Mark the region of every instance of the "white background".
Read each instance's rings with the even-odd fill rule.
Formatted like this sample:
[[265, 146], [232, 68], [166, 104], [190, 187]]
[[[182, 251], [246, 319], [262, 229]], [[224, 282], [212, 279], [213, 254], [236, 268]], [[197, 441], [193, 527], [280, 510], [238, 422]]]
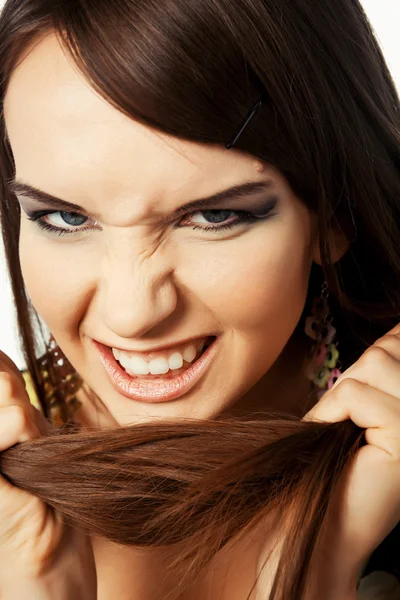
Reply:
[[[400, 42], [399, 38], [400, 20], [400, 0], [363, 0], [363, 4], [375, 30], [397, 85], [400, 90]], [[19, 368], [23, 368], [24, 363], [19, 350], [19, 344], [17, 336], [14, 311], [9, 284], [5, 269], [2, 244], [0, 242], [0, 349], [5, 352], [15, 361]], [[5, 0], [0, 0], [0, 9], [3, 5]]]

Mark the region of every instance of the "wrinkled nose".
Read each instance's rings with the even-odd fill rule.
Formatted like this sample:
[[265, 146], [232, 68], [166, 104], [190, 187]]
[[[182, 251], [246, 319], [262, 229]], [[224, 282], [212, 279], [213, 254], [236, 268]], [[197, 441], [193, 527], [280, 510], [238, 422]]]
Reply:
[[175, 311], [177, 304], [177, 291], [174, 284], [172, 273], [165, 269], [156, 271], [148, 263], [135, 267], [130, 263], [120, 261], [109, 268], [107, 274], [102, 280], [99, 293], [101, 297], [100, 302], [103, 322], [107, 328], [121, 338], [138, 338], [146, 334], [165, 320]]

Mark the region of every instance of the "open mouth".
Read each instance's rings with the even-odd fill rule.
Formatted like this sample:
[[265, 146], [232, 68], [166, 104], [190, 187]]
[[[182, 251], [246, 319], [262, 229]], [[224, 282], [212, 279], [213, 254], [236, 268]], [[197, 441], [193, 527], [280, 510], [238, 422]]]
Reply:
[[177, 347], [169, 351], [157, 353], [145, 358], [115, 349], [112, 349], [113, 356], [122, 369], [131, 377], [139, 377], [142, 379], [170, 379], [176, 377], [184, 372], [201, 357], [216, 337], [210, 337], [206, 338]]
[[216, 353], [218, 344], [216, 336], [211, 336], [176, 349], [168, 353], [156, 353], [145, 358], [141, 356], [133, 356], [128, 353], [111, 348], [93, 340], [92, 341], [102, 364], [114, 388], [126, 397], [143, 402], [162, 402], [178, 399], [195, 386], [210, 365]]

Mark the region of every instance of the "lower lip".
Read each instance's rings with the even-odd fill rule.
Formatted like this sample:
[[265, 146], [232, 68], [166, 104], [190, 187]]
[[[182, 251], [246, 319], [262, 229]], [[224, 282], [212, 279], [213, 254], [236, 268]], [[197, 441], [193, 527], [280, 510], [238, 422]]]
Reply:
[[115, 359], [111, 349], [93, 340], [94, 346], [114, 388], [125, 397], [142, 402], [149, 403], [157, 403], [175, 400], [181, 397], [194, 387], [211, 363], [216, 353], [217, 346], [215, 339], [211, 344], [197, 360], [186, 370], [175, 377], [167, 379], [161, 379], [154, 375], [154, 379], [143, 379], [128, 375]]

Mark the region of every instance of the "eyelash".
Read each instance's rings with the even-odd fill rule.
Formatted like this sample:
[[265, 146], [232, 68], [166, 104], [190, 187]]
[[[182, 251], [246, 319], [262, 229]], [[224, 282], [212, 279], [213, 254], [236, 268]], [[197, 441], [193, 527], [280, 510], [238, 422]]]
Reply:
[[[236, 211], [228, 209], [208, 209], [207, 213], [212, 210], [229, 212], [239, 217], [237, 220], [229, 223], [215, 226], [204, 227], [198, 224], [195, 224], [191, 226], [193, 230], [200, 230], [204, 232], [217, 232], [225, 230], [231, 230], [236, 226], [243, 223], [253, 223], [264, 219], [268, 217], [273, 207], [271, 207], [267, 214], [260, 216], [254, 214], [246, 211]], [[63, 211], [37, 211], [27, 216], [28, 220], [36, 223], [38, 227], [53, 234], [62, 235], [74, 234], [91, 230], [90, 227], [84, 227], [72, 229], [57, 227], [48, 223], [44, 219], [44, 217], [52, 214], [56, 214]], [[188, 213], [188, 215], [192, 215], [207, 211], [194, 211], [196, 212]], [[69, 212], [65, 211], [68, 214], [81, 214], [77, 213]], [[183, 226], [184, 227], [188, 227], [191, 225]]]

